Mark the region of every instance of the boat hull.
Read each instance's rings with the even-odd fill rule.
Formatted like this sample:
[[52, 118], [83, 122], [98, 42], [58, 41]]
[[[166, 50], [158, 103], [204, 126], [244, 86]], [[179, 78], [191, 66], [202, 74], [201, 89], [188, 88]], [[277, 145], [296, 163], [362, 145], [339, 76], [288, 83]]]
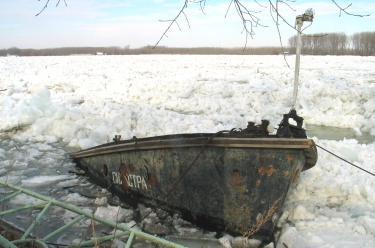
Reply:
[[264, 237], [270, 237], [281, 212], [282, 205], [291, 187], [304, 167], [311, 167], [308, 161], [315, 149], [313, 141], [306, 139], [263, 138], [227, 136], [218, 137], [213, 134], [169, 136], [123, 142], [116, 142], [71, 154], [76, 163], [96, 182], [117, 194], [126, 202], [143, 202], [152, 206], [160, 207], [169, 210], [178, 210], [185, 216], [197, 223], [205, 226], [223, 229], [246, 236], [260, 235]]

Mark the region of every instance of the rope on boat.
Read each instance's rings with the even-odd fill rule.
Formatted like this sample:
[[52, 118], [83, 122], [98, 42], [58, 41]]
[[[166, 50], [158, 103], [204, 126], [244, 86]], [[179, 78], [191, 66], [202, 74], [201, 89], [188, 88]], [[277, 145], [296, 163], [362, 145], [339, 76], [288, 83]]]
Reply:
[[316, 144], [316, 146], [330, 154], [336, 157], [353, 166], [373, 176], [375, 176], [375, 174], [368, 171], [358, 166], [343, 158], [324, 148]]
[[215, 133], [203, 144], [201, 149], [200, 151], [195, 158], [188, 168], [185, 171], [174, 184], [170, 191], [167, 193], [163, 201], [164, 201], [175, 191], [178, 186], [182, 181], [189, 171], [193, 166], [205, 149], [208, 143], [212, 141], [215, 137], [222, 133], [226, 132], [230, 132], [225, 130], [224, 131], [220, 131], [216, 133]]
[[[193, 166], [196, 162], [200, 156], [204, 151], [208, 144], [209, 143], [216, 137], [220, 134], [229, 132], [231, 131], [225, 130], [214, 133], [211, 137], [210, 136], [207, 140], [202, 146], [200, 151], [190, 165], [178, 179], [173, 185], [166, 195], [163, 200], [164, 203], [170, 195], [174, 192], [182, 181]], [[154, 207], [151, 211], [142, 218], [141, 221], [148, 217], [149, 215], [155, 211], [157, 207]], [[135, 224], [131, 227], [133, 227], [137, 224]]]

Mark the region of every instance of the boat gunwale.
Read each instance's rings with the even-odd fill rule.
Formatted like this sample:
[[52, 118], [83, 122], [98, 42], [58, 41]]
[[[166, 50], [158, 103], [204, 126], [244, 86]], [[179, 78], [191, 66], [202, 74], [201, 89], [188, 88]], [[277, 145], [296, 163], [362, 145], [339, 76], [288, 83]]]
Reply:
[[315, 145], [311, 139], [301, 138], [288, 138], [266, 137], [261, 138], [247, 137], [232, 137], [234, 136], [226, 137], [213, 137], [213, 134], [201, 134], [201, 136], [195, 137], [196, 136], [190, 137], [182, 136], [177, 138], [162, 136], [150, 138], [129, 140], [117, 142], [112, 142], [69, 154], [71, 158], [80, 158], [122, 152], [142, 150], [153, 150], [162, 149], [179, 148], [200, 147], [204, 146], [208, 147], [231, 148], [243, 148], [247, 149], [252, 148], [288, 149], [308, 149]]

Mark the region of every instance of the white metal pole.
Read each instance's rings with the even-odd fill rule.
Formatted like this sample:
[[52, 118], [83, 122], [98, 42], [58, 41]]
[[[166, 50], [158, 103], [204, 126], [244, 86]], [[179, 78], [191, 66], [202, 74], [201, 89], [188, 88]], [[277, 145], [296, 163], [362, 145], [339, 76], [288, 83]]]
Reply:
[[299, 75], [300, 61], [300, 57], [302, 42], [301, 34], [301, 30], [303, 23], [303, 16], [297, 16], [296, 20], [297, 32], [296, 56], [295, 69], [294, 87], [293, 98], [293, 102], [292, 109], [295, 110], [296, 100], [297, 100], [297, 96], [299, 81]]

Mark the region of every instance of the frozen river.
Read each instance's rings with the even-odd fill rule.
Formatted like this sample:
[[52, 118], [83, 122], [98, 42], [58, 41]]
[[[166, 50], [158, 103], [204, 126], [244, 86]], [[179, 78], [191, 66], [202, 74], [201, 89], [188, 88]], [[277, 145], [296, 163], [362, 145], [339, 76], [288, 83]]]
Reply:
[[[246, 126], [247, 122], [268, 119], [274, 126], [279, 123], [283, 114], [289, 112], [292, 97], [294, 70], [285, 63], [283, 56], [236, 56], [140, 55], [134, 56], [13, 57], [0, 57], [0, 174], [2, 180], [34, 190], [66, 202], [75, 204], [96, 211], [99, 207], [94, 204], [95, 198], [85, 197], [71, 190], [75, 185], [87, 189], [91, 195], [100, 199], [110, 195], [105, 191], [91, 185], [83, 178], [67, 172], [76, 167], [69, 158], [69, 152], [108, 142], [117, 134], [121, 134], [123, 138], [142, 137], [175, 133], [212, 132]], [[296, 110], [305, 120], [309, 136], [318, 144], [371, 172], [375, 172], [375, 88], [375, 57], [335, 56], [302, 56], [301, 61], [301, 80]], [[284, 214], [279, 224], [281, 231], [279, 245], [285, 244], [290, 247], [375, 247], [375, 178], [324, 152], [319, 149], [319, 160], [314, 168], [302, 173], [295, 188], [284, 206]], [[234, 246], [236, 239], [228, 235], [203, 230], [183, 221], [177, 216], [163, 217], [169, 228], [153, 229], [153, 225], [139, 224], [140, 228], [168, 235], [210, 239], [226, 247]], [[143, 210], [142, 206], [136, 211], [124, 208], [123, 222], [132, 223]], [[62, 212], [56, 212], [55, 217], [64, 223], [72, 217]], [[110, 215], [119, 210], [105, 204], [101, 207]], [[294, 65], [294, 56], [286, 56], [289, 65]], [[84, 231], [88, 223], [79, 223], [77, 227]], [[16, 199], [24, 203], [28, 199]], [[65, 242], [63, 236], [57, 242]]]

